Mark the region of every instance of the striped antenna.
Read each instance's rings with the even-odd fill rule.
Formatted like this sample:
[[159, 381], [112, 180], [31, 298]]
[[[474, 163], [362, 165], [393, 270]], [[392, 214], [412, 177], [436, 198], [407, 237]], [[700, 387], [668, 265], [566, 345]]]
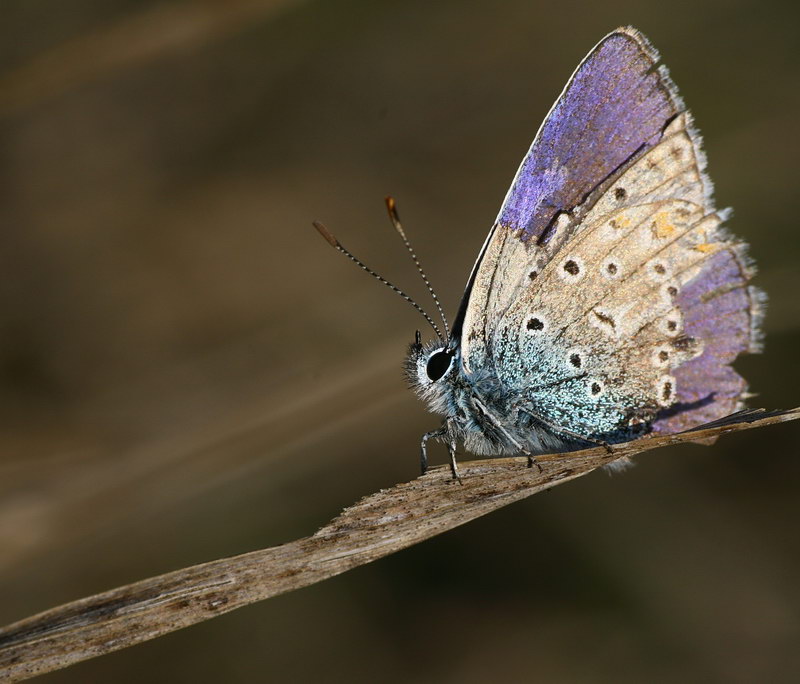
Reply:
[[314, 221], [313, 225], [316, 229], [329, 244], [352, 261], [370, 275], [399, 295], [413, 306], [427, 321], [431, 326], [439, 339], [444, 343], [448, 341], [443, 336], [439, 328], [430, 316], [421, 307], [415, 300], [367, 266], [342, 245], [334, 235], [320, 222]]
[[386, 205], [390, 219], [396, 231], [399, 235], [408, 251], [434, 302], [443, 323], [446, 339], [450, 340], [450, 333], [447, 321], [439, 300], [427, 276], [420, 263], [416, 254], [401, 225], [394, 198], [388, 195], [385, 199]]

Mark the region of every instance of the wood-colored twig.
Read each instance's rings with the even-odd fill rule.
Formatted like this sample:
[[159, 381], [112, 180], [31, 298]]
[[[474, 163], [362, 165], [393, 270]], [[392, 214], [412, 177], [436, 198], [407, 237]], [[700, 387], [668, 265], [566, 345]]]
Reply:
[[377, 492], [356, 503], [310, 537], [267, 549], [201, 564], [145, 580], [60, 606], [0, 629], [0, 680], [14, 681], [61, 668], [92, 657], [128, 647], [261, 600], [318, 582], [435, 536], [510, 503], [581, 476], [616, 459], [675, 443], [712, 439], [724, 433], [800, 418], [800, 408], [780, 412], [747, 411], [699, 429], [677, 435], [647, 438], [616, 447], [611, 455], [603, 448], [538, 457], [543, 470], [527, 467], [525, 458], [492, 459], [460, 464], [461, 482], [452, 480], [448, 467], [435, 468], [423, 477]]

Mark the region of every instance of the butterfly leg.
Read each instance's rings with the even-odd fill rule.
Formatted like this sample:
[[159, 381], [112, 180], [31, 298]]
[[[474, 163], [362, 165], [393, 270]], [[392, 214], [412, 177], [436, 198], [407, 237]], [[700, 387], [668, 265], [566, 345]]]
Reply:
[[543, 472], [543, 468], [529, 451], [527, 455], [528, 458], [527, 467], [532, 469], [534, 465], [537, 467], [540, 473]]
[[459, 484], [463, 484], [460, 477], [455, 456], [456, 456], [456, 441], [453, 436], [454, 432], [450, 427], [451, 427], [449, 419], [447, 423], [446, 433], [448, 440], [448, 453], [449, 451], [451, 470], [453, 479], [457, 480]]
[[473, 394], [472, 399], [475, 405], [494, 426], [500, 432], [504, 435], [509, 442], [523, 454], [527, 456], [528, 462], [528, 467], [531, 468], [535, 465], [538, 469], [540, 473], [543, 472], [543, 468], [528, 449], [518, 442], [506, 429], [491, 413], [477, 395]]
[[421, 475], [425, 475], [428, 469], [427, 448], [427, 441], [432, 438], [438, 438], [444, 436], [447, 432], [445, 425], [435, 430], [427, 432], [422, 436], [421, 443], [420, 461], [421, 471]]
[[599, 440], [572, 432], [560, 427], [559, 432], [569, 437], [590, 443], [591, 444], [597, 446], [602, 446], [608, 454], [614, 454], [615, 452], [611, 444], [604, 440]]

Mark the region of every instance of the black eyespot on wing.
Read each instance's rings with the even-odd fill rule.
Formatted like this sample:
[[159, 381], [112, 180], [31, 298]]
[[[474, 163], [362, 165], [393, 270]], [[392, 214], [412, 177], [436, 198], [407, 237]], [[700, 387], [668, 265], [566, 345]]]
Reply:
[[544, 329], [544, 323], [540, 318], [532, 317], [528, 319], [526, 326], [528, 330], [533, 331], [540, 331]]
[[429, 379], [433, 382], [437, 381], [446, 374], [452, 361], [452, 356], [447, 350], [441, 350], [431, 355], [426, 366], [426, 372]]
[[615, 189], [614, 194], [615, 198], [620, 201], [625, 199], [627, 195], [627, 191], [623, 188], [619, 187]]

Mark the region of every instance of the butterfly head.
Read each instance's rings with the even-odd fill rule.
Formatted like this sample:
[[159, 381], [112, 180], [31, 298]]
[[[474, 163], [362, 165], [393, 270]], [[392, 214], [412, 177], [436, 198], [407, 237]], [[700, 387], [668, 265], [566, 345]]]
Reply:
[[456, 351], [438, 339], [426, 344], [422, 344], [420, 332], [417, 331], [414, 342], [410, 345], [405, 364], [405, 374], [412, 389], [425, 401], [429, 404], [434, 411], [440, 412], [452, 394], [452, 385], [455, 375], [454, 369], [456, 365]]

